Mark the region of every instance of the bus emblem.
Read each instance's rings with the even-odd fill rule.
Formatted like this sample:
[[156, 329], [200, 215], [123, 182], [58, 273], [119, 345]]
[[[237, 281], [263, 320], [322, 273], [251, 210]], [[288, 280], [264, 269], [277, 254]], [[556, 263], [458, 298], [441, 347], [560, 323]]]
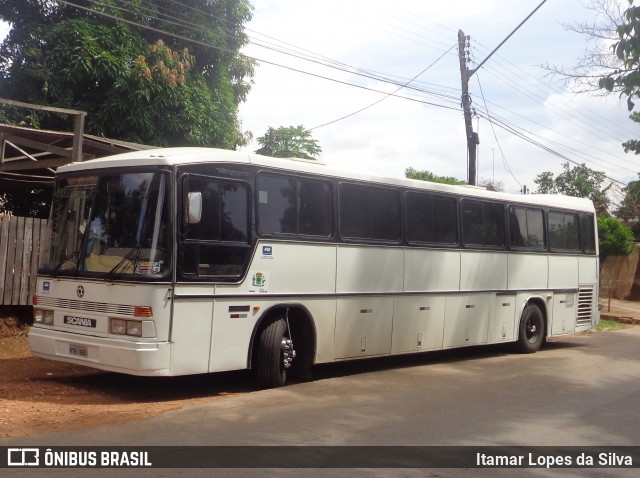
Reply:
[[79, 298], [83, 298], [84, 294], [85, 291], [83, 286], [81, 285], [79, 286], [78, 286], [76, 291]]
[[264, 285], [266, 281], [266, 278], [263, 273], [259, 272], [257, 272], [253, 277], [253, 285], [258, 287]]

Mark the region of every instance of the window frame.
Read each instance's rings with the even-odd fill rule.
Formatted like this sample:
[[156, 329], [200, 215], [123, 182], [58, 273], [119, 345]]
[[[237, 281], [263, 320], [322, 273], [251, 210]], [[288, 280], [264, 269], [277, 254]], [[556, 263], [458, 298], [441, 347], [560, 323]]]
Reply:
[[[337, 190], [337, 208], [338, 212], [337, 219], [338, 233], [341, 240], [347, 243], [381, 244], [398, 245], [402, 243], [404, 239], [404, 231], [403, 208], [406, 209], [403, 203], [403, 196], [401, 188], [394, 187], [376, 183], [364, 183], [346, 180], [339, 182]], [[388, 192], [395, 196], [397, 201], [397, 216], [398, 222], [397, 233], [397, 237], [393, 239], [382, 239], [367, 237], [354, 237], [345, 235], [342, 227], [343, 211], [343, 202], [344, 189], [350, 187], [356, 187], [367, 188], [370, 190], [380, 190]]]
[[[267, 170], [257, 171], [255, 182], [256, 188], [255, 200], [256, 230], [259, 237], [287, 238], [300, 238], [319, 241], [326, 241], [331, 239], [335, 236], [336, 228], [334, 190], [333, 182], [328, 178], [295, 174], [289, 174], [276, 171]], [[292, 233], [274, 232], [266, 232], [261, 230], [260, 209], [260, 182], [263, 177], [268, 177], [295, 181], [296, 189], [296, 232]], [[329, 215], [328, 221], [331, 230], [328, 235], [317, 235], [300, 233], [301, 213], [301, 199], [302, 183], [305, 181], [314, 181], [324, 185], [328, 186], [328, 193], [327, 197], [329, 202], [327, 210]]]
[[[521, 204], [509, 204], [506, 209], [507, 213], [507, 233], [510, 249], [516, 251], [539, 252], [545, 252], [549, 249], [547, 233], [547, 224], [546, 222], [547, 216], [544, 209], [540, 207], [536, 207], [528, 204]], [[521, 246], [512, 244], [511, 235], [511, 212], [515, 209], [524, 209], [526, 212], [531, 211], [535, 211], [540, 213], [542, 221], [542, 235], [543, 247]], [[527, 226], [527, 241], [529, 236], [529, 229]]]
[[[506, 210], [504, 202], [481, 199], [473, 197], [463, 197], [459, 203], [459, 208], [460, 236], [460, 242], [465, 249], [493, 250], [498, 251], [508, 250], [507, 231], [507, 219], [505, 216]], [[473, 203], [482, 205], [483, 211], [482, 225], [485, 242], [485, 244], [467, 243], [465, 239], [465, 218], [464, 207], [466, 203]], [[487, 207], [496, 206], [501, 209], [502, 227], [502, 245], [486, 244], [487, 234], [486, 228], [487, 224], [485, 220]]]
[[[240, 282], [245, 275], [253, 253], [254, 244], [252, 228], [252, 188], [250, 182], [244, 179], [231, 178], [215, 175], [210, 175], [199, 173], [185, 172], [179, 176], [179, 209], [178, 213], [179, 225], [177, 236], [176, 259], [178, 277], [186, 281], [193, 282]], [[222, 240], [222, 228], [220, 228], [219, 239], [211, 239], [191, 238], [187, 236], [188, 225], [185, 220], [186, 202], [186, 197], [189, 190], [188, 181], [193, 178], [219, 184], [230, 183], [238, 184], [245, 188], [246, 200], [246, 241], [228, 241]], [[200, 274], [198, 270], [191, 272], [186, 272], [183, 256], [188, 249], [193, 247], [197, 248], [218, 247], [222, 248], [245, 249], [245, 256], [244, 261], [240, 267], [240, 272], [236, 274]]]
[[[570, 211], [561, 209], [553, 209], [549, 208], [546, 213], [546, 227], [548, 246], [548, 251], [552, 253], [577, 254], [583, 253], [583, 249], [581, 237], [581, 225], [580, 218], [581, 212], [577, 210]], [[550, 214], [558, 214], [575, 216], [577, 221], [577, 235], [578, 247], [577, 249], [555, 248], [552, 244], [552, 232], [550, 228], [551, 225]], [[563, 225], [564, 223], [564, 217], [563, 219]]]
[[[436, 193], [426, 190], [406, 190], [404, 194], [404, 231], [407, 244], [414, 246], [426, 246], [438, 248], [456, 248], [461, 244], [460, 229], [460, 210], [458, 205], [459, 201], [457, 197], [450, 195]], [[409, 206], [410, 196], [421, 196], [428, 197], [432, 202], [432, 209], [434, 209], [433, 203], [436, 199], [452, 201], [455, 214], [454, 224], [455, 242], [449, 242], [424, 241], [412, 239], [409, 233], [411, 222], [410, 210]]]

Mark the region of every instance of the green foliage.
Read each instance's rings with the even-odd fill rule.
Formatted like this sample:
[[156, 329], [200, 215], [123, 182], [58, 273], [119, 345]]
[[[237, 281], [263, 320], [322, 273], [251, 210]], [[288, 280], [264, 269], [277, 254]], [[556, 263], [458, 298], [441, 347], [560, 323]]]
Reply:
[[[245, 99], [250, 87], [254, 63], [239, 55], [239, 50], [248, 40], [242, 25], [251, 18], [251, 6], [248, 0], [193, 0], [186, 6], [170, 0], [149, 2], [138, 0], [77, 0], [80, 5], [151, 27], [154, 30], [143, 29], [48, 0], [0, 0], [0, 19], [12, 23], [10, 34], [0, 47], [0, 88], [10, 99], [88, 111], [86, 132], [125, 140], [165, 146], [197, 145], [233, 148], [247, 141], [240, 133], [237, 112], [238, 103]], [[70, 120], [39, 112], [37, 121], [43, 128], [70, 129]], [[164, 34], [161, 30], [217, 47], [213, 48]], [[20, 123], [26, 119], [11, 117], [11, 122]], [[176, 23], [163, 22], [161, 18], [172, 18]], [[179, 27], [180, 20], [190, 27]]]
[[298, 126], [280, 127], [276, 129], [269, 127], [266, 133], [257, 140], [261, 147], [254, 152], [267, 156], [285, 158], [294, 158], [317, 159], [318, 155], [322, 150], [317, 141], [311, 137], [311, 133], [301, 125]]
[[467, 182], [461, 181], [454, 177], [439, 176], [431, 172], [426, 170], [422, 170], [418, 171], [411, 167], [410, 167], [405, 170], [405, 176], [406, 178], [439, 183], [455, 185], [465, 185]]
[[596, 325], [595, 330], [599, 331], [614, 330], [619, 330], [624, 329], [629, 327], [631, 325], [618, 322], [613, 320], [601, 319], [597, 326]]
[[623, 225], [619, 220], [609, 217], [598, 217], [597, 222], [599, 238], [599, 246], [601, 257], [627, 255], [633, 252], [633, 235], [630, 229]]
[[[621, 68], [617, 68], [611, 73], [600, 79], [598, 84], [600, 88], [610, 92], [619, 91], [621, 96], [626, 96], [628, 110], [632, 111], [635, 106], [635, 102], [640, 95], [640, 7], [633, 6], [634, 0], [629, 0], [630, 7], [625, 11], [623, 23], [617, 26], [618, 41], [611, 47], [622, 64]], [[640, 140], [630, 140], [622, 144], [626, 152], [632, 152], [640, 155]], [[640, 115], [636, 112], [632, 112], [630, 117], [633, 122], [640, 123]]]
[[556, 177], [550, 172], [544, 172], [538, 175], [534, 181], [538, 186], [536, 193], [541, 194], [562, 194], [570, 196], [586, 198], [590, 199], [594, 204], [598, 215], [606, 215], [610, 202], [607, 193], [612, 184], [602, 187], [606, 180], [606, 176], [604, 172], [594, 171], [582, 164], [571, 168], [569, 162], [563, 164], [564, 171]]
[[636, 180], [628, 183], [624, 190], [625, 195], [619, 207], [615, 212], [616, 217], [626, 221], [632, 220], [640, 217], [640, 180]]

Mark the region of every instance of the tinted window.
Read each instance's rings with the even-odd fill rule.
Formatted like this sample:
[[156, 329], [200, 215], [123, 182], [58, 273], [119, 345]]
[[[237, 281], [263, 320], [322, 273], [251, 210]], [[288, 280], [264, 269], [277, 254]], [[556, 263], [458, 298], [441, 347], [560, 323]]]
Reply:
[[378, 187], [350, 184], [343, 184], [340, 188], [339, 202], [340, 218], [340, 231], [342, 236], [346, 238], [375, 240], [396, 242], [401, 239], [400, 202], [398, 191]]
[[333, 221], [331, 191], [331, 187], [329, 183], [322, 181], [305, 179], [299, 181], [299, 212], [298, 233], [303, 235], [316, 236], [331, 236], [333, 233]]
[[267, 234], [297, 234], [297, 186], [295, 180], [286, 178], [269, 176], [260, 176], [258, 183], [258, 219], [260, 232]]
[[289, 234], [330, 237], [333, 230], [331, 188], [329, 182], [311, 179], [283, 177], [263, 174], [258, 178], [258, 226], [261, 233], [266, 234]]
[[410, 243], [432, 243], [453, 244], [457, 243], [457, 214], [456, 199], [437, 196], [430, 194], [409, 192], [406, 196], [406, 210], [407, 238]]
[[548, 214], [549, 243], [552, 250], [561, 250], [580, 251], [579, 223], [577, 214], [551, 211]]
[[587, 214], [583, 214], [580, 219], [581, 223], [581, 234], [583, 251], [587, 253], [595, 253], [595, 234], [594, 219], [593, 215]]
[[544, 232], [543, 211], [538, 209], [534, 209], [519, 207], [511, 207], [509, 210], [509, 229], [510, 243], [512, 247], [540, 250], [545, 249]]
[[184, 182], [183, 194], [185, 205], [189, 192], [200, 192], [202, 199], [202, 214], [199, 222], [195, 224], [184, 224], [182, 238], [179, 250], [179, 261], [181, 273], [187, 278], [196, 279], [214, 276], [229, 276], [229, 281], [242, 274], [250, 254], [249, 231], [248, 186], [244, 183], [214, 178], [195, 176], [189, 176]]
[[462, 201], [462, 208], [463, 234], [463, 241], [465, 245], [469, 245], [495, 247], [503, 247], [505, 243], [504, 235], [505, 229], [503, 207], [498, 204], [470, 201]]
[[186, 239], [239, 242], [246, 242], [248, 237], [247, 199], [248, 189], [243, 183], [227, 182], [215, 179], [189, 177], [187, 188], [188, 192], [200, 192], [202, 196], [202, 215], [199, 223], [186, 226]]

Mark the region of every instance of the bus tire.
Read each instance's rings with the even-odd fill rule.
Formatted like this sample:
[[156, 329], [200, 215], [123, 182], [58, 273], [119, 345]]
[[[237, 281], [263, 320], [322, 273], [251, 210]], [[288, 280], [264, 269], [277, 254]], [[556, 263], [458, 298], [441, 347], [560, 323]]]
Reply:
[[285, 366], [285, 360], [287, 357], [291, 360], [295, 353], [292, 348], [288, 335], [287, 324], [283, 318], [277, 318], [265, 326], [260, 332], [258, 340], [258, 345], [255, 366], [256, 377], [259, 385], [265, 388], [276, 388], [284, 385], [287, 378], [287, 372], [288, 366]]
[[529, 304], [524, 309], [520, 320], [518, 340], [516, 344], [517, 350], [521, 353], [534, 353], [540, 349], [545, 338], [545, 326], [543, 313], [537, 305], [533, 304]]

